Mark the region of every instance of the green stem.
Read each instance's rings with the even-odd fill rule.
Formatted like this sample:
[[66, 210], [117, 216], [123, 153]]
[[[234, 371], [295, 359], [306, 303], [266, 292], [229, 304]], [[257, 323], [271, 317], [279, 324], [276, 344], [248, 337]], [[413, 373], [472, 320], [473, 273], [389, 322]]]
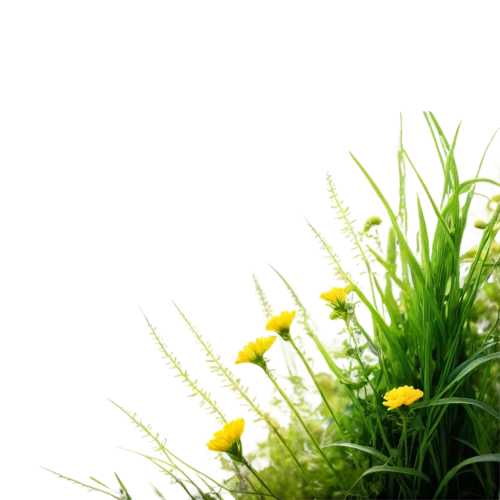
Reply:
[[330, 369], [337, 377], [340, 381], [346, 384], [352, 383], [352, 381], [346, 377], [332, 359], [330, 355], [325, 348], [317, 336], [312, 332], [307, 334], [312, 338], [323, 357], [328, 365]]
[[404, 449], [405, 459], [404, 467], [409, 467], [408, 453], [407, 438], [407, 413], [403, 410], [401, 410], [401, 414], [403, 419], [403, 430], [402, 437]]
[[257, 472], [253, 469], [247, 460], [243, 457], [242, 458], [243, 462], [250, 471], [256, 478], [269, 492], [273, 497], [279, 500], [281, 500], [280, 498], [276, 496], [266, 484], [260, 477]]
[[245, 490], [246, 489], [248, 489], [248, 483], [243, 476], [239, 468], [238, 464], [233, 461], [232, 464], [233, 466], [240, 483], [241, 488]]
[[[290, 342], [293, 347], [306, 368], [318, 391], [324, 403], [328, 409], [331, 416], [334, 421], [339, 429], [345, 441], [351, 442], [343, 429], [334, 412], [324, 393], [316, 379], [316, 378], [310, 366], [304, 356], [291, 337], [290, 338]], [[356, 455], [353, 451], [349, 451], [354, 461], [357, 471], [360, 472], [360, 466]], [[362, 486], [364, 490], [364, 485], [362, 485]]]
[[[329, 411], [341, 434], [345, 441], [349, 443], [351, 442], [345, 433], [332, 408], [319, 384], [318, 380], [311, 369], [308, 362], [306, 358], [293, 339], [289, 338], [290, 344], [304, 364], [309, 375]], [[348, 449], [351, 454], [357, 471], [361, 473], [361, 470], [356, 452], [351, 448]], [[365, 485], [361, 482], [361, 487], [365, 496], [368, 496], [366, 492]]]
[[175, 478], [175, 480], [184, 490], [192, 500], [196, 500], [195, 497], [193, 497], [189, 491], [183, 483], [183, 482]]
[[318, 443], [303, 420], [299, 413], [295, 407], [292, 402], [280, 387], [272, 375], [267, 367], [264, 370], [270, 380], [288, 405], [299, 421], [320, 455], [321, 455], [337, 480], [340, 487], [345, 496], [346, 493], [342, 486], [339, 474], [335, 470]]
[[[366, 380], [370, 386], [374, 395], [376, 406], [376, 412], [377, 424], [379, 428], [383, 441], [389, 453], [392, 453], [392, 449], [382, 425], [379, 412], [379, 405], [380, 399], [377, 392], [374, 387], [366, 372], [365, 368], [358, 353], [359, 348], [354, 335], [349, 326], [348, 321], [345, 321], [348, 330], [355, 345], [355, 349], [356, 359], [361, 369]], [[357, 320], [354, 315], [355, 323], [360, 326]]]
[[317, 389], [320, 394], [323, 401], [327, 407], [333, 419], [341, 432], [344, 439], [348, 441], [348, 439], [337, 418], [327, 399], [324, 394], [310, 366], [304, 356], [300, 350], [294, 342], [292, 338], [290, 338], [290, 342], [300, 358], [307, 370]]
[[313, 332], [309, 332], [308, 336], [312, 338], [316, 345], [329, 367], [332, 372], [345, 387], [349, 397], [360, 416], [364, 425], [365, 425], [371, 434], [373, 435], [373, 432], [358, 401], [349, 388], [348, 384], [352, 384], [353, 382], [344, 376], [342, 372], [338, 366], [334, 363], [330, 355], [325, 348], [317, 336]]
[[288, 445], [282, 436], [272, 423], [270, 422], [264, 417], [268, 425], [274, 432], [281, 442], [285, 447], [299, 468], [308, 484], [311, 489], [314, 496], [315, 500], [319, 500], [318, 494], [315, 490], [313, 485], [301, 463], [299, 461], [295, 454], [292, 450]]
[[[240, 386], [231, 371], [228, 370], [221, 362], [219, 357], [215, 355], [210, 345], [206, 343], [198, 332], [191, 324], [180, 310], [177, 308], [198, 341], [201, 344], [210, 360], [215, 364], [218, 372], [224, 375], [231, 385], [232, 389], [238, 393], [242, 399], [244, 399], [249, 406], [261, 419], [265, 420], [267, 424], [276, 435], [280, 441], [285, 447], [304, 477], [311, 489], [314, 496], [315, 500], [319, 500], [318, 496], [310, 479], [305, 470], [292, 450], [283, 437], [269, 419]], [[285, 359], [287, 358], [285, 354]]]
[[253, 483], [248, 476], [247, 480], [249, 484], [253, 490], [253, 491], [257, 492], [258, 496], [257, 498], [260, 500], [263, 500], [264, 497], [261, 495], [259, 490]]

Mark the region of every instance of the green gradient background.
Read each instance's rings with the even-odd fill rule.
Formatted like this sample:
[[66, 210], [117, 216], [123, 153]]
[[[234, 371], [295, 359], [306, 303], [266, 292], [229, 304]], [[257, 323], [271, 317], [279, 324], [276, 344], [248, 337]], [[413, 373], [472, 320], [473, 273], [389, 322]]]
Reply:
[[[164, 303], [169, 295], [247, 295], [247, 264], [261, 261], [264, 255], [308, 255], [311, 250], [310, 235], [295, 223], [295, 208], [326, 206], [326, 195], [319, 190], [319, 169], [327, 166], [344, 167], [343, 143], [388, 143], [391, 139], [391, 114], [402, 103], [495, 103], [495, 1], [377, 2], [377, 8], [367, 8], [375, 2], [248, 2], [273, 7], [258, 9], [222, 9], [234, 2], [0, 1], [0, 228], [1, 234], [0, 497], [69, 494], [61, 485], [31, 471], [31, 463], [103, 463], [111, 461], [111, 440], [130, 436], [103, 404], [104, 391], [167, 391], [172, 389], [150, 345], [144, 345], [142, 325], [135, 320], [135, 303]], [[211, 3], [209, 9], [150, 8], [161, 5], [195, 7]], [[50, 8], [67, 5], [111, 7], [90, 9]]]

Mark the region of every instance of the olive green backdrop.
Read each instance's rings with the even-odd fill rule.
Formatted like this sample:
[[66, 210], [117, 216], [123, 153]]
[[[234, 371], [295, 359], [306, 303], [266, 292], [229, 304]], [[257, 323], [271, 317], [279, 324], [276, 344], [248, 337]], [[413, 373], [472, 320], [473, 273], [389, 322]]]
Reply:
[[403, 103], [495, 103], [495, 1], [451, 1], [247, 2], [248, 10], [236, 2], [70, 1], [0, 1], [0, 281], [1, 285], [0, 326], [0, 499], [69, 493], [61, 485], [31, 471], [31, 463], [104, 463], [112, 460], [111, 440], [130, 436], [103, 404], [104, 391], [169, 391], [168, 378], [148, 344], [144, 346], [142, 325], [135, 320], [135, 303], [164, 303], [169, 295], [247, 295], [247, 264], [261, 261], [264, 255], [307, 255], [311, 252], [310, 236], [295, 224], [295, 208], [327, 206], [325, 193], [320, 193], [319, 170], [325, 166], [344, 167], [343, 143], [389, 143], [391, 115]]

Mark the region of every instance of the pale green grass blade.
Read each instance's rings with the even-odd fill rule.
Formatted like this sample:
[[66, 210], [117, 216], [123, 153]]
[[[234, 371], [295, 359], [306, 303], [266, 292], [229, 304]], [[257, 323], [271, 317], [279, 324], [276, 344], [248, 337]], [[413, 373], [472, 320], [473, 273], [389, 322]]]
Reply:
[[464, 182], [460, 184], [459, 189], [459, 194], [463, 194], [469, 190], [471, 186], [477, 183], [489, 183], [500, 187], [500, 183], [497, 182], [491, 179], [485, 178], [475, 178], [477, 179], [472, 179]]
[[42, 471], [53, 475], [62, 481], [76, 486], [81, 489], [86, 490], [90, 492], [97, 493], [104, 493], [108, 495], [112, 498], [121, 499], [114, 491], [99, 486], [100, 489], [98, 490], [94, 487], [89, 486], [86, 481], [78, 480], [56, 471], [42, 464], [38, 464], [38, 468]]

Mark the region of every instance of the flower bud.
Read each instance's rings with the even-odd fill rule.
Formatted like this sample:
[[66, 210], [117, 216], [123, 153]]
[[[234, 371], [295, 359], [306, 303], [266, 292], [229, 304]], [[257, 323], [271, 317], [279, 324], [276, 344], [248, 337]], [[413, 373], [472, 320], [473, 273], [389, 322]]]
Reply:
[[375, 215], [370, 217], [365, 221], [365, 225], [363, 231], [364, 232], [365, 232], [369, 231], [372, 226], [377, 226], [381, 224], [382, 223], [382, 219], [378, 216]]
[[476, 220], [474, 224], [474, 227], [480, 229], [485, 229], [487, 226], [486, 222], [482, 220]]

